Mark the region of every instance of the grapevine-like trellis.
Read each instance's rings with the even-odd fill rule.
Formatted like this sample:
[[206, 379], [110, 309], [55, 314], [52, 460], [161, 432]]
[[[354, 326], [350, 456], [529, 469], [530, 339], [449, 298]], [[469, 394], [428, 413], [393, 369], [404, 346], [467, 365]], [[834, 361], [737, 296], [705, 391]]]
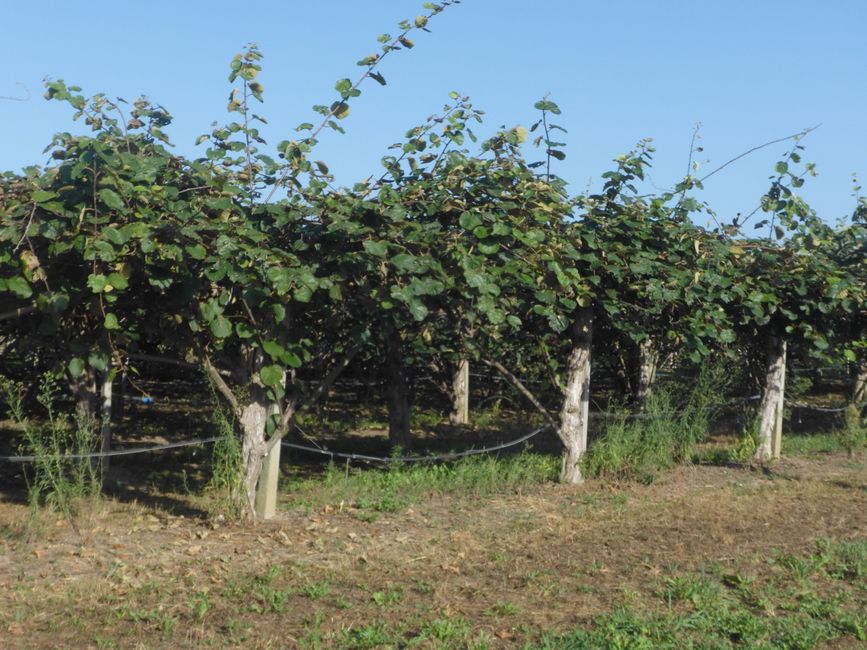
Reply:
[[[768, 237], [744, 237], [741, 222], [708, 230], [695, 225], [690, 215], [707, 208], [694, 197], [702, 183], [690, 176], [669, 193], [643, 197], [637, 189], [653, 154], [647, 142], [616, 160], [600, 194], [570, 196], [550, 165], [564, 155], [549, 118], [560, 111], [548, 98], [536, 105], [543, 117], [533, 128], [547, 156], [542, 163], [527, 163], [520, 147], [530, 136], [522, 126], [500, 132], [479, 144], [469, 124], [482, 120], [467, 98], [454, 94], [442, 113], [407, 132], [405, 141], [383, 160], [385, 172], [351, 188], [333, 188], [327, 165], [309, 157], [323, 128], [338, 129], [365, 78], [385, 82], [377, 67], [387, 53], [412, 46], [408, 34], [452, 3], [429, 4], [430, 14], [401, 24], [401, 36], [382, 38], [382, 52], [363, 59], [361, 79], [337, 81], [335, 102], [316, 108], [323, 120], [298, 126], [306, 138], [279, 143], [273, 156], [264, 153], [251, 102], [263, 100], [258, 51], [253, 45], [231, 62], [231, 122], [200, 138], [206, 155], [194, 160], [172, 154], [167, 146], [171, 115], [143, 98], [130, 105], [101, 95], [88, 99], [60, 80], [47, 83], [46, 98], [67, 102], [92, 130], [90, 135], [57, 134], [49, 148], [54, 164], [0, 176], [0, 332], [5, 346], [27, 352], [37, 369], [44, 359], [63, 359], [59, 367], [83, 412], [97, 414], [99, 386], [130, 369], [132, 353], [161, 352], [202, 365], [233, 412], [243, 439], [244, 483], [251, 518], [263, 463], [288, 430], [299, 408], [317, 401], [358, 354], [380, 363], [387, 377], [391, 440], [404, 448], [410, 445], [405, 357], [409, 349], [422, 349], [449, 365], [464, 359], [494, 360], [505, 369], [516, 354], [543, 356], [564, 397], [556, 429], [564, 447], [563, 480], [581, 481], [580, 461], [586, 445], [591, 354], [595, 330], [640, 353], [644, 374], [636, 383], [639, 401], [646, 395], [658, 356], [675, 351], [696, 359], [758, 344], [768, 355], [757, 460], [778, 456], [787, 343], [867, 365], [867, 218], [862, 198], [850, 222], [835, 228], [822, 221], [796, 193], [813, 167], [803, 164], [798, 140], [778, 164], [761, 208]], [[313, 367], [322, 378], [315, 390], [306, 390], [295, 374]], [[865, 369], [853, 400], [867, 396]]]

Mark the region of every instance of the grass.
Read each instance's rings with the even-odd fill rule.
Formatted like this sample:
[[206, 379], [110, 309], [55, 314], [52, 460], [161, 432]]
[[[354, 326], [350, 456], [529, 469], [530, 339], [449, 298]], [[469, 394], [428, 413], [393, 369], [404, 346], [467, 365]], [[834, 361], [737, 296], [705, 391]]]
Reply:
[[346, 465], [330, 464], [322, 476], [288, 481], [290, 503], [296, 507], [319, 510], [325, 508], [348, 509], [360, 518], [376, 518], [376, 513], [397, 512], [419, 502], [431, 494], [452, 495], [470, 499], [487, 496], [555, 480], [558, 470], [557, 457], [528, 452], [501, 457], [483, 456], [467, 457], [451, 463], [397, 464], [385, 469], [359, 469]]
[[663, 577], [654, 602], [650, 600], [645, 607], [621, 607], [611, 614], [598, 617], [585, 629], [546, 635], [537, 645], [527, 646], [544, 650], [561, 650], [603, 648], [774, 648], [807, 649], [846, 637], [867, 643], [867, 592], [864, 587], [864, 577], [867, 570], [867, 541], [819, 541], [813, 553], [780, 556], [772, 560], [779, 571], [760, 581], [754, 576], [718, 572], [714, 575], [684, 573]]
[[[188, 522], [189, 528], [144, 531], [149, 541], [157, 534], [164, 544], [128, 537], [129, 526], [118, 524], [111, 538], [93, 538], [95, 558], [119, 557], [81, 581], [68, 579], [84, 566], [102, 566], [62, 553], [44, 559], [66, 563], [65, 572], [17, 580], [7, 608], [0, 616], [0, 629], [11, 635], [38, 634], [42, 640], [61, 636], [104, 647], [165, 646], [359, 648], [495, 648], [504, 646], [543, 650], [589, 648], [815, 648], [847, 642], [855, 647], [867, 639], [867, 539], [826, 539], [815, 544], [802, 541], [775, 552], [771, 542], [744, 548], [734, 541], [722, 550], [708, 544], [683, 556], [657, 553], [666, 539], [658, 524], [700, 507], [707, 509], [709, 525], [696, 529], [712, 533], [719, 506], [704, 498], [715, 469], [677, 493], [690, 502], [676, 501], [647, 518], [639, 529], [629, 525], [673, 490], [671, 486], [632, 487], [626, 492], [539, 489], [520, 496], [501, 496], [530, 480], [546, 481], [556, 474], [556, 468], [527, 452], [489, 462], [477, 457], [447, 466], [422, 466], [366, 473], [340, 471], [305, 484], [310, 503], [332, 504], [345, 490], [385, 489], [419, 502], [434, 489], [442, 495], [418, 510], [424, 517], [387, 516], [381, 526], [370, 527], [340, 513], [289, 514], [291, 544], [273, 544], [282, 537], [276, 529], [219, 526], [206, 537], [219, 548], [184, 551], [209, 524]], [[755, 494], [765, 478], [745, 470], [740, 480], [751, 482], [741, 496], [722, 478], [720, 499], [748, 519], [760, 500]], [[797, 503], [821, 490], [826, 504], [845, 487], [825, 483], [794, 483], [778, 485], [778, 490], [798, 490]], [[37, 566], [39, 555], [21, 548], [13, 561]], [[753, 540], [767, 515], [760, 513], [742, 539]], [[509, 527], [522, 516], [532, 516], [532, 527], [514, 532]], [[475, 485], [475, 503], [467, 504], [461, 492]], [[672, 545], [693, 539], [686, 535], [673, 533]]]

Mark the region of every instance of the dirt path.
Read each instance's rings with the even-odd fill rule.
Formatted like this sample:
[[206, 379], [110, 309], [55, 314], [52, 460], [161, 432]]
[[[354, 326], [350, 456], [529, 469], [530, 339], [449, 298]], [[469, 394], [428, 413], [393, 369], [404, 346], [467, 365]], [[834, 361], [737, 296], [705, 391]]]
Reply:
[[418, 506], [368, 522], [340, 511], [305, 513], [291, 509], [275, 521], [253, 528], [223, 525], [110, 502], [83, 523], [80, 540], [64, 522], [49, 523], [32, 543], [15, 537], [26, 508], [0, 503], [0, 635], [13, 640], [11, 647], [173, 647], [184, 646], [303, 647], [319, 641], [333, 648], [337, 632], [390, 624], [421, 629], [436, 622], [453, 622], [487, 634], [496, 646], [519, 646], [542, 631], [580, 628], [599, 615], [641, 599], [659, 587], [660, 576], [721, 567], [728, 572], [758, 574], [766, 570], [766, 553], [795, 553], [812, 549], [818, 539], [867, 539], [867, 471], [864, 464], [829, 455], [820, 459], [783, 461], [771, 474], [742, 468], [683, 467], [650, 486], [538, 486], [520, 493], [478, 500], [433, 495]]

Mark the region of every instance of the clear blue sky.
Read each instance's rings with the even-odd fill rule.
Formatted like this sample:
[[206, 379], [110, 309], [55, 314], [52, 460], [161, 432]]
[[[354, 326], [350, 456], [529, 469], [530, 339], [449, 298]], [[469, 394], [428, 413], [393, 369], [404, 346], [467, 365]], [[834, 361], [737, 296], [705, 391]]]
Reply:
[[[833, 221], [852, 212], [852, 172], [867, 182], [867, 3], [861, 1], [759, 0], [694, 1], [466, 0], [430, 21], [431, 34], [416, 34], [416, 48], [390, 56], [381, 67], [388, 86], [367, 82], [344, 124], [349, 134], [325, 133], [317, 157], [326, 161], [340, 183], [348, 184], [380, 172], [379, 160], [390, 143], [400, 140], [405, 130], [441, 108], [452, 89], [469, 95], [488, 115], [482, 134], [536, 120], [533, 103], [548, 92], [564, 111], [558, 122], [568, 129], [567, 159], [555, 167], [576, 192], [595, 186], [613, 157], [630, 149], [640, 138], [653, 137], [657, 152], [651, 180], [658, 186], [670, 186], [685, 174], [693, 125], [701, 122], [702, 170], [707, 170], [756, 145], [820, 123], [821, 128], [807, 137], [805, 159], [816, 163], [820, 176], [808, 181], [802, 192], [825, 220]], [[314, 118], [310, 105], [333, 101], [335, 80], [360, 74], [355, 61], [378, 50], [377, 34], [398, 32], [397, 22], [422, 13], [422, 0], [247, 1], [153, 0], [144, 4], [118, 0], [19, 2], [0, 0], [0, 96], [31, 97], [24, 102], [0, 100], [0, 169], [14, 169], [46, 161], [42, 151], [55, 131], [84, 129], [70, 121], [67, 108], [41, 99], [44, 76], [82, 85], [86, 94], [102, 92], [132, 100], [142, 93], [165, 105], [177, 118], [169, 132], [180, 153], [196, 155], [192, 141], [215, 120], [226, 120], [228, 60], [246, 43], [256, 42], [264, 54], [265, 115], [271, 121], [266, 133], [272, 144], [292, 136], [295, 125]], [[725, 220], [755, 207], [784, 143], [749, 156], [708, 181], [704, 196]]]

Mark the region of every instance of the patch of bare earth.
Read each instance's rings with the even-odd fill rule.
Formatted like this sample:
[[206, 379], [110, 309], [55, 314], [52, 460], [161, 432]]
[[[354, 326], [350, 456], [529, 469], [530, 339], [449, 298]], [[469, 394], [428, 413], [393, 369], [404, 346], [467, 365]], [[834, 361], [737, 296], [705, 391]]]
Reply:
[[0, 504], [0, 635], [3, 647], [94, 647], [114, 641], [121, 647], [185, 647], [212, 644], [245, 647], [300, 647], [315, 637], [333, 640], [339, 631], [383, 622], [402, 626], [410, 634], [431, 619], [465, 620], [473, 631], [486, 631], [498, 647], [520, 646], [545, 631], [579, 628], [621, 604], [652, 601], [663, 575], [718, 565], [731, 572], [754, 575], [771, 570], [764, 560], [770, 555], [810, 550], [818, 539], [867, 539], [867, 471], [863, 463], [832, 455], [809, 460], [784, 460], [767, 473], [759, 469], [695, 466], [678, 468], [651, 485], [545, 485], [486, 499], [433, 495], [414, 507], [367, 522], [338, 509], [309, 514], [293, 508], [290, 497], [279, 519], [252, 528], [173, 516], [163, 512], [108, 502], [80, 522], [80, 538], [62, 521], [45, 525], [33, 541], [17, 536], [27, 511], [22, 505]]

